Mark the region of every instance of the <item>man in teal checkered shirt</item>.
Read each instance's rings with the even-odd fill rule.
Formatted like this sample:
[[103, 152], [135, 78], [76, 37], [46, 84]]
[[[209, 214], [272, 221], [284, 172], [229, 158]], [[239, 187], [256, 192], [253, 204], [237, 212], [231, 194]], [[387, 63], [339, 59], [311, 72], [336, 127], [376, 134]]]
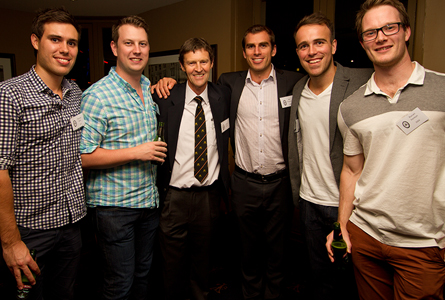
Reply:
[[111, 48], [117, 59], [117, 66], [112, 68], [108, 75], [93, 85], [84, 92], [81, 106], [86, 124], [82, 132], [81, 153], [83, 167], [90, 169], [86, 186], [86, 194], [87, 204], [92, 210], [98, 245], [103, 257], [104, 274], [102, 299], [110, 299], [147, 298], [148, 276], [152, 260], [152, 253], [155, 233], [159, 222], [159, 196], [156, 184], [157, 167], [153, 162], [164, 162], [167, 145], [163, 142], [155, 142], [157, 121], [157, 107], [152, 100], [149, 86], [150, 82], [142, 73], [148, 61], [149, 46], [148, 41], [148, 27], [144, 20], [136, 15], [122, 19], [113, 26]]

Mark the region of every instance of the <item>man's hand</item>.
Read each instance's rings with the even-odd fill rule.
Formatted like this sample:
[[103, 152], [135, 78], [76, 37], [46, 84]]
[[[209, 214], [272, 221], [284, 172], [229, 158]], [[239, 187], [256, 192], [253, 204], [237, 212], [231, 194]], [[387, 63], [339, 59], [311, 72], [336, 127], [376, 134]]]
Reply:
[[170, 90], [178, 83], [175, 79], [167, 77], [163, 77], [165, 78], [160, 79], [156, 84], [151, 86], [151, 92], [153, 94], [155, 90], [160, 99], [161, 98], [167, 98], [170, 94]]
[[[343, 239], [346, 243], [347, 247], [347, 253], [351, 253], [351, 251], [352, 245], [350, 240], [348, 230], [347, 232], [346, 226], [342, 226], [341, 224], [341, 235]], [[333, 241], [333, 237], [334, 233], [333, 230], [327, 237], [326, 248], [328, 253], [329, 259], [332, 261], [330, 262], [334, 262], [334, 253], [333, 253], [331, 245]]]
[[167, 145], [165, 142], [157, 141], [153, 141], [155, 142], [149, 142], [139, 145], [134, 148], [135, 152], [135, 156], [137, 160], [146, 161], [157, 161], [163, 163], [166, 156], [167, 148], [166, 149]]
[[19, 289], [23, 289], [23, 283], [21, 277], [21, 270], [28, 279], [31, 285], [33, 285], [37, 282], [31, 272], [31, 269], [36, 275], [40, 275], [40, 270], [37, 264], [33, 259], [30, 254], [28, 249], [24, 243], [21, 241], [10, 246], [3, 247], [3, 256], [6, 263], [11, 272], [15, 278]]

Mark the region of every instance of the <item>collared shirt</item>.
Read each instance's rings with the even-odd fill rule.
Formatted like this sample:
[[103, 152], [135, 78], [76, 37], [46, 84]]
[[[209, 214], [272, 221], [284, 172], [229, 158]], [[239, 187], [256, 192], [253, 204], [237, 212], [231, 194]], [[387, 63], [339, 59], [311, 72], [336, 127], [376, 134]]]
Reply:
[[[98, 147], [111, 150], [134, 147], [154, 140], [156, 136], [157, 121], [156, 117], [157, 107], [153, 101], [149, 89], [150, 81], [144, 76], [140, 77], [145, 106], [134, 88], [117, 74], [113, 66], [108, 75], [93, 85], [83, 93], [82, 107], [85, 120], [80, 149], [82, 153], [91, 153]], [[153, 208], [159, 206], [159, 196], [155, 181], [158, 167], [150, 162], [138, 161], [133, 161], [126, 164], [112, 168], [104, 169], [91, 169], [86, 184], [86, 192], [87, 205], [92, 207], [99, 206], [111, 206], [135, 208]]]
[[[341, 103], [338, 114], [338, 126], [344, 140], [344, 154], [351, 156], [363, 154], [365, 161], [362, 172], [355, 186], [354, 197], [354, 209], [349, 220], [374, 238], [384, 244], [399, 247], [445, 247], [444, 215], [445, 207], [445, 145], [443, 141], [445, 134], [445, 75], [427, 70], [417, 63], [406, 86], [401, 88], [397, 102], [390, 103], [387, 95], [376, 89], [369, 94], [370, 82], [359, 89], [352, 95]], [[409, 127], [415, 127], [411, 133], [405, 133], [397, 124], [408, 117], [413, 121]], [[428, 120], [420, 123], [420, 113], [413, 112], [419, 110]]]
[[285, 164], [282, 151], [279, 123], [278, 104], [278, 98], [276, 76], [273, 66], [269, 76], [259, 84], [253, 81], [249, 70], [243, 91], [240, 98], [235, 125], [235, 148], [236, 146], [235, 161], [236, 165], [248, 172], [262, 174], [264, 175], [276, 172], [285, 168]]
[[49, 88], [36, 73], [33, 66], [29, 72], [4, 82], [0, 83], [0, 169], [9, 171], [13, 189], [14, 199], [14, 207], [17, 224], [28, 228], [45, 230], [59, 227], [76, 222], [86, 215], [86, 210], [84, 202], [84, 191], [79, 146], [81, 130], [74, 130], [70, 119], [80, 113], [81, 89], [74, 83], [63, 78], [62, 84], [63, 100]]
[[214, 121], [208, 97], [208, 91], [207, 87], [200, 96], [203, 98], [202, 105], [205, 115], [207, 140], [208, 174], [205, 180], [201, 184], [194, 176], [194, 149], [195, 115], [197, 103], [194, 99], [197, 95], [191, 89], [187, 82], [186, 89], [184, 110], [180, 126], [178, 137], [177, 147], [170, 185], [179, 188], [188, 188], [194, 186], [206, 186], [210, 185], [218, 178], [220, 167], [218, 160], [217, 144]]
[[397, 103], [401, 93], [407, 85], [411, 84], [418, 85], [423, 85], [424, 79], [424, 71], [423, 67], [416, 62], [412, 62], [415, 66], [415, 67], [411, 75], [406, 84], [398, 89], [395, 94], [392, 98], [382, 91], [380, 89], [377, 85], [375, 81], [375, 73], [373, 73], [371, 77], [368, 81], [366, 85], [366, 89], [364, 94], [365, 96], [369, 95], [373, 93], [382, 95], [386, 96], [388, 101], [391, 103]]

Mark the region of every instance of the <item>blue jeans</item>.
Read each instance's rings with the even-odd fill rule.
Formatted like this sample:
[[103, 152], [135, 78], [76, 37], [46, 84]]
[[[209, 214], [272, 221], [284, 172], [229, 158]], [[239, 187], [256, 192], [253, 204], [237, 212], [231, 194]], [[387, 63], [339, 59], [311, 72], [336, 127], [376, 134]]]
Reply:
[[305, 200], [300, 197], [300, 201], [299, 205], [301, 226], [307, 249], [311, 274], [311, 287], [313, 299], [330, 299], [333, 297], [334, 285], [333, 279], [335, 270], [334, 265], [330, 262], [326, 248], [326, 237], [332, 230], [333, 223], [337, 221], [338, 207], [334, 207], [319, 205]]
[[80, 258], [82, 243], [79, 223], [74, 223], [58, 228], [46, 230], [37, 230], [18, 226], [22, 241], [26, 244], [29, 249], [36, 249], [36, 259], [42, 274], [36, 278], [36, 284], [32, 287], [29, 299], [36, 300], [46, 299], [53, 300], [69, 300], [74, 299], [74, 284], [76, 279]]
[[104, 276], [102, 295], [102, 299], [138, 299], [146, 299], [148, 288], [148, 276], [152, 261], [154, 240], [159, 222], [159, 209], [141, 209], [114, 207], [96, 207], [94, 215], [94, 224], [96, 228], [98, 246], [103, 256], [104, 262], [103, 270]]

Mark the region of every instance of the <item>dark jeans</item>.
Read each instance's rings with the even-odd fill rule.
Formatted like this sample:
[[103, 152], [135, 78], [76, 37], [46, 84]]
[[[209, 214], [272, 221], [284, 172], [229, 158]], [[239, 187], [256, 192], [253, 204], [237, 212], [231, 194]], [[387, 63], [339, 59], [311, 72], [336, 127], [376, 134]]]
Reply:
[[[64, 226], [59, 228], [47, 230], [37, 230], [18, 226], [22, 240], [29, 249], [36, 249], [36, 259], [42, 274], [36, 278], [36, 284], [32, 287], [29, 299], [36, 300], [69, 300], [74, 299], [74, 285], [77, 274], [80, 258], [82, 243], [79, 223]], [[17, 288], [11, 287], [11, 291]]]
[[141, 209], [114, 207], [96, 207], [94, 210], [94, 224], [96, 227], [98, 246], [104, 260], [104, 264], [103, 268], [104, 276], [102, 295], [102, 299], [147, 299], [148, 287], [148, 276], [152, 261], [154, 240], [156, 231], [159, 223], [159, 209]]
[[330, 262], [326, 248], [326, 237], [332, 230], [333, 223], [337, 221], [338, 207], [334, 207], [319, 205], [305, 200], [300, 197], [299, 207], [300, 213], [301, 228], [303, 233], [307, 249], [311, 274], [310, 288], [313, 299], [322, 300], [333, 299], [335, 269], [334, 265]]

